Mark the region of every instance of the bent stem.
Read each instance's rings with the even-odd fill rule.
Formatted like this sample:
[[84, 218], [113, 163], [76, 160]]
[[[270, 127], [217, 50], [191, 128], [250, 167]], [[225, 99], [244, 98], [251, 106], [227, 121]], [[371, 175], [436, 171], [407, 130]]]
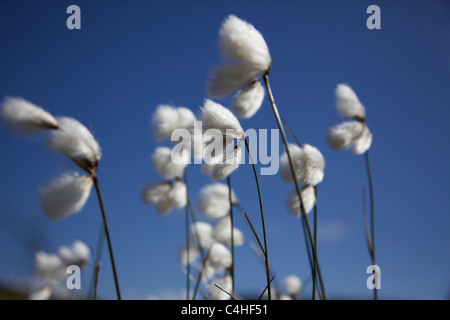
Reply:
[[235, 263], [234, 232], [233, 211], [232, 193], [230, 177], [228, 175], [227, 179], [227, 183], [229, 191], [229, 198], [230, 210], [229, 215], [230, 213], [231, 227], [231, 243], [232, 263], [231, 267], [232, 287], [232, 294], [234, 294], [235, 290]]
[[93, 183], [96, 190], [97, 195], [100, 207], [100, 209], [102, 216], [104, 229], [108, 246], [110, 257], [112, 268], [116, 291], [117, 296], [118, 300], [121, 300], [121, 296], [119, 286], [118, 280], [115, 263], [112, 247], [109, 230], [105, 211], [101, 194], [98, 181], [96, 174], [93, 174], [92, 179], [93, 177]]
[[258, 195], [259, 199], [260, 209], [262, 224], [263, 231], [264, 247], [265, 264], [266, 270], [266, 278], [267, 284], [268, 300], [271, 300], [271, 282], [270, 277], [269, 262], [267, 244], [266, 232], [265, 223], [264, 213], [262, 201], [262, 197], [260, 187], [259, 181], [256, 169], [250, 150], [247, 138], [245, 138], [245, 144], [251, 161], [257, 187]]
[[[370, 253], [373, 265], [376, 265], [375, 250], [375, 216], [374, 193], [373, 182], [370, 164], [369, 154], [368, 149], [365, 153], [365, 159], [366, 169], [369, 187], [370, 210], [370, 248], [371, 248]], [[378, 300], [378, 289], [374, 288], [374, 300]]]
[[[310, 249], [307, 244], [308, 256], [313, 272], [312, 276], [313, 280], [312, 286], [313, 294], [313, 300], [316, 300], [316, 296], [317, 270], [316, 272], [317, 265], [315, 257], [317, 256], [317, 239], [318, 217], [318, 197], [317, 199], [318, 193], [317, 186], [318, 185], [314, 186], [314, 190], [316, 201], [314, 209], [314, 231], [313, 235], [314, 241], [314, 245], [313, 249], [315, 252], [312, 258], [311, 257]], [[297, 137], [285, 119], [281, 117], [281, 119], [284, 124], [293, 137], [299, 147], [302, 148], [302, 145]], [[303, 224], [304, 231], [305, 235], [305, 242], [308, 243], [305, 230], [305, 225]], [[320, 299], [322, 299], [322, 297], [319, 292]]]
[[[295, 184], [296, 189], [299, 199], [301, 210], [304, 214], [303, 215], [304, 221], [306, 225], [308, 236], [309, 241], [312, 248], [312, 252], [315, 263], [314, 265], [317, 267], [317, 271], [324, 299], [327, 299], [326, 293], [324, 287], [319, 262], [317, 258], [317, 253], [315, 247], [309, 222], [304, 208], [297, 176], [295, 172], [292, 159], [288, 145], [287, 139], [281, 119], [277, 108], [274, 99], [271, 89], [268, 74], [269, 70], [263, 77], [271, 104], [278, 126], [282, 136], [283, 142], [285, 146], [288, 158], [291, 171]], [[314, 268], [312, 269], [312, 274], [315, 275]]]

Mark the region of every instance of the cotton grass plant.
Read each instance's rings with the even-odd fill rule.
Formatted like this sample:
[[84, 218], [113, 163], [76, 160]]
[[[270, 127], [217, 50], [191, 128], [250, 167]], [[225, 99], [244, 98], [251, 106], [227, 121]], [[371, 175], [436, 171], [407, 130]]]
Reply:
[[115, 262], [107, 220], [99, 185], [97, 171], [102, 152], [98, 143], [90, 131], [76, 119], [68, 117], [55, 117], [43, 109], [22, 98], [6, 98], [2, 106], [1, 116], [5, 123], [16, 131], [22, 133], [31, 134], [43, 131], [47, 132], [47, 140], [49, 148], [64, 155], [84, 171], [84, 175], [74, 172], [66, 173], [46, 185], [39, 190], [39, 195], [41, 206], [47, 217], [53, 220], [61, 220], [81, 210], [88, 199], [93, 185], [96, 191], [102, 217], [104, 230], [109, 250], [117, 297], [120, 301], [121, 297]]
[[[270, 70], [275, 67], [267, 44], [263, 36], [251, 23], [229, 14], [222, 23], [218, 33], [222, 62], [210, 72], [207, 82], [208, 97], [203, 99], [197, 113], [186, 107], [161, 104], [157, 106], [150, 120], [153, 138], [158, 144], [151, 154], [150, 163], [159, 178], [149, 182], [142, 188], [141, 199], [145, 204], [152, 205], [159, 216], [164, 217], [172, 211], [184, 209], [185, 240], [179, 253], [180, 268], [186, 275], [186, 300], [196, 299], [199, 292], [206, 299], [228, 300], [241, 298], [235, 284], [235, 248], [251, 242], [235, 224], [234, 208], [241, 213], [254, 238], [256, 251], [263, 261], [265, 269], [265, 288], [258, 293], [259, 299], [299, 299], [306, 288], [298, 276], [290, 275], [284, 278], [282, 291], [271, 285], [276, 276], [269, 258], [265, 216], [260, 181], [246, 134], [239, 120], [252, 118], [263, 105], [266, 94], [285, 148], [280, 157], [280, 178], [293, 187], [285, 199], [287, 211], [300, 220], [311, 271], [312, 287], [312, 298], [328, 299], [318, 257], [318, 186], [325, 177], [325, 159], [319, 149], [307, 143], [301, 143], [294, 131], [280, 115], [269, 80]], [[117, 298], [121, 299], [110, 235], [97, 175], [102, 149], [92, 133], [78, 120], [68, 117], [55, 117], [47, 111], [22, 98], [6, 98], [1, 108], [1, 116], [7, 126], [19, 134], [46, 133], [49, 148], [69, 158], [81, 171], [66, 172], [39, 189], [40, 204], [47, 217], [53, 220], [62, 220], [82, 210], [89, 198], [93, 187], [97, 194], [114, 277]], [[337, 112], [345, 121], [331, 128], [325, 137], [331, 149], [338, 151], [350, 149], [354, 155], [364, 154], [370, 195], [370, 225], [366, 221], [366, 239], [372, 261], [375, 266], [375, 232], [374, 191], [368, 151], [374, 138], [366, 123], [366, 111], [355, 92], [346, 84], [338, 84], [335, 91]], [[70, 262], [86, 264], [88, 260], [87, 250], [78, 242], [71, 248], [64, 247], [56, 254], [38, 253], [36, 260], [37, 275], [46, 281], [44, 286], [33, 294], [32, 298], [48, 298], [52, 292], [52, 286], [63, 278], [62, 269]], [[232, 187], [232, 179], [246, 168], [241, 167], [243, 143], [249, 155], [258, 195], [262, 233], [261, 237]], [[199, 195], [195, 203], [190, 197], [191, 188], [188, 182], [188, 173], [192, 159], [199, 160], [198, 172], [208, 176], [211, 182], [195, 192]], [[229, 107], [212, 100], [232, 96]], [[295, 143], [290, 143], [284, 128], [288, 129]], [[95, 282], [97, 281], [100, 262], [95, 265]], [[313, 229], [308, 218], [312, 213], [314, 221]], [[177, 132], [187, 133], [181, 141]], [[195, 128], [201, 122], [201, 131]], [[374, 289], [374, 299], [379, 297]]]
[[[339, 151], [351, 148], [351, 152], [356, 155], [364, 154], [366, 171], [369, 188], [370, 210], [370, 227], [365, 214], [366, 210], [364, 206], [365, 222], [366, 240], [372, 262], [372, 265], [377, 265], [375, 253], [375, 215], [374, 188], [369, 156], [369, 150], [372, 144], [373, 136], [368, 127], [366, 121], [366, 112], [365, 108], [352, 88], [347, 84], [342, 83], [337, 85], [335, 91], [336, 105], [339, 115], [347, 120], [329, 129], [327, 136], [328, 143], [332, 149]], [[374, 288], [374, 299], [378, 300], [378, 289]]]

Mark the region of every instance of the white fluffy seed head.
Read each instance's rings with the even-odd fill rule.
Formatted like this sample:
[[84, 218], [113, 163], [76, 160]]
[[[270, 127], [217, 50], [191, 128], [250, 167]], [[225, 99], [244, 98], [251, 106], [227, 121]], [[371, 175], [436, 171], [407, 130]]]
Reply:
[[184, 246], [180, 251], [179, 256], [180, 263], [183, 265], [187, 265], [189, 262], [189, 264], [196, 260], [200, 254], [200, 249], [197, 244], [190, 244], [189, 247]]
[[365, 124], [363, 130], [361, 134], [356, 140], [351, 151], [355, 154], [362, 154], [367, 151], [370, 147], [372, 143], [373, 136], [369, 129]]
[[152, 117], [151, 124], [153, 130], [153, 134], [156, 140], [170, 139], [173, 131], [177, 129], [191, 129], [193, 126], [196, 119], [195, 115], [190, 109], [183, 107], [175, 107], [168, 105], [163, 104], [158, 106]]
[[[315, 204], [316, 200], [314, 187], [310, 186], [303, 186], [301, 190], [302, 201], [303, 207], [307, 214], [312, 210]], [[297, 215], [299, 218], [303, 214], [297, 191], [293, 190], [291, 192], [287, 202], [290, 213]]]
[[212, 97], [222, 97], [227, 95], [237, 90], [246, 86], [259, 76], [259, 72], [254, 70], [250, 67], [246, 65], [242, 64], [230, 64], [218, 67], [212, 70], [208, 82], [208, 86], [207, 90], [209, 95]]
[[354, 91], [346, 84], [338, 84], [335, 91], [336, 101], [336, 107], [341, 117], [346, 118], [352, 119], [353, 118], [361, 120], [365, 119], [365, 109], [363, 105], [362, 105]]
[[143, 203], [150, 204], [156, 203], [158, 202], [170, 192], [171, 188], [171, 186], [169, 182], [151, 182], [146, 185], [143, 190], [141, 195]]
[[201, 109], [202, 115], [202, 128], [204, 132], [210, 129], [215, 129], [220, 131], [225, 139], [228, 135], [228, 137], [232, 139], [245, 139], [245, 133], [238, 120], [231, 111], [220, 104], [213, 101], [209, 99], [205, 99], [204, 105]]
[[261, 33], [251, 24], [233, 15], [229, 15], [223, 22], [219, 32], [221, 50], [224, 56], [240, 62], [252, 67], [255, 70], [262, 74], [269, 69], [272, 62], [268, 47]]
[[52, 150], [60, 152], [72, 160], [84, 170], [89, 172], [93, 169], [96, 168], [101, 157], [101, 148], [90, 131], [85, 126], [75, 119], [67, 117], [57, 117], [59, 129], [51, 131], [48, 138], [50, 147]]
[[33, 292], [29, 295], [28, 300], [49, 300], [53, 292], [53, 287], [50, 285], [46, 285], [42, 287]]
[[186, 184], [182, 181], [177, 180], [172, 183], [168, 181], [158, 182], [151, 182], [146, 185], [143, 190], [141, 196], [143, 202], [147, 204], [154, 204], [158, 213], [163, 216], [167, 214], [171, 211], [173, 207], [180, 208], [186, 206], [187, 202], [187, 189]]
[[218, 242], [214, 242], [210, 247], [208, 256], [207, 260], [207, 264], [217, 272], [225, 269], [230, 267], [232, 263], [232, 256], [230, 250], [224, 245]]
[[299, 277], [295, 275], [290, 275], [285, 277], [284, 282], [284, 286], [287, 294], [293, 298], [297, 298], [300, 294], [302, 290], [302, 283]]
[[11, 97], [7, 97], [2, 105], [1, 116], [3, 120], [10, 128], [19, 133], [24, 134], [31, 134], [43, 130], [52, 129], [56, 129], [58, 126], [57, 120], [48, 112], [43, 109], [20, 97], [15, 98]]
[[231, 109], [236, 116], [242, 118], [249, 118], [253, 116], [257, 112], [261, 106], [264, 98], [265, 93], [264, 88], [259, 81], [255, 81], [243, 89], [237, 92], [233, 99]]
[[[306, 143], [301, 149], [298, 145], [293, 144], [289, 144], [289, 149], [294, 168], [298, 181], [305, 184], [314, 186], [321, 182], [324, 176], [325, 161], [323, 156], [318, 149]], [[294, 183], [287, 152], [284, 152], [280, 158], [281, 176], [284, 181], [290, 183]]]
[[84, 242], [77, 240], [72, 245], [70, 248], [64, 246], [59, 248], [58, 254], [61, 258], [65, 266], [73, 265], [77, 265], [81, 268], [85, 267], [88, 262], [90, 258], [91, 252], [88, 246]]
[[191, 228], [191, 236], [196, 239], [197, 239], [199, 245], [204, 248], [208, 248], [212, 245], [214, 241], [213, 236], [213, 228], [209, 223], [201, 221], [197, 221], [199, 222], [194, 223]]
[[68, 216], [81, 210], [85, 204], [90, 194], [93, 182], [91, 176], [81, 176], [77, 173], [66, 173], [51, 182], [39, 190], [39, 195], [41, 206], [47, 217], [53, 220], [60, 220]]
[[190, 159], [190, 153], [187, 149], [183, 148], [181, 150], [172, 152], [172, 149], [165, 147], [157, 147], [152, 157], [153, 166], [156, 172], [157, 172], [165, 179], [170, 179], [178, 177], [182, 177], [185, 169]]
[[328, 131], [327, 136], [327, 140], [331, 148], [338, 151], [350, 148], [353, 144], [352, 152], [355, 154], [362, 154], [370, 148], [372, 141], [372, 134], [368, 128], [366, 124], [359, 121], [348, 121], [337, 125], [333, 127]]
[[238, 168], [240, 164], [242, 153], [241, 147], [237, 146], [225, 154], [224, 155], [222, 163], [219, 163], [212, 166], [211, 174], [210, 175], [212, 180], [221, 180], [226, 178]]
[[143, 190], [141, 196], [144, 203], [149, 204], [154, 204], [159, 215], [163, 216], [169, 213], [173, 207], [175, 203], [173, 198], [170, 194], [172, 189], [172, 186], [170, 182], [165, 181], [163, 182], [151, 182], [146, 185]]
[[[227, 245], [231, 245], [232, 241], [231, 236], [231, 219], [229, 215], [227, 215], [220, 220], [218, 224], [214, 228], [212, 234], [215, 240], [222, 243]], [[244, 244], [244, 237], [242, 231], [235, 227], [233, 229], [233, 238], [234, 245], [239, 246]]]
[[[198, 205], [199, 209], [207, 219], [214, 220], [223, 217], [228, 214], [230, 210], [229, 195], [229, 190], [227, 185], [220, 183], [214, 183], [204, 187], [200, 192], [198, 201]], [[232, 190], [232, 202], [237, 204], [237, 198]]]
[[42, 251], [36, 253], [34, 261], [35, 272], [36, 276], [50, 283], [55, 283], [59, 281], [64, 278], [66, 274], [65, 271], [64, 264], [62, 260], [58, 255], [54, 254], [48, 254]]
[[212, 282], [207, 285], [207, 291], [211, 300], [230, 300], [231, 298], [230, 294], [232, 294], [232, 279], [231, 275], [226, 275], [222, 278], [220, 278], [216, 279]]
[[182, 181], [175, 181], [173, 184], [171, 189], [169, 193], [169, 197], [172, 198], [174, 206], [177, 208], [182, 208], [186, 206], [187, 204], [187, 188], [186, 184]]

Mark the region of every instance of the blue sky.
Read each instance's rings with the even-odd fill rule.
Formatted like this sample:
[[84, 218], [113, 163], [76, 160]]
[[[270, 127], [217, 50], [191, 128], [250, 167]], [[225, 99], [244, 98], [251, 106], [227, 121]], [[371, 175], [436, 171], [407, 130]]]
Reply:
[[[165, 217], [159, 217], [153, 207], [141, 203], [140, 194], [145, 182], [161, 180], [152, 168], [150, 158], [157, 144], [151, 137], [150, 118], [157, 105], [164, 103], [187, 107], [197, 113], [207, 95], [206, 86], [209, 71], [220, 62], [217, 33], [224, 18], [231, 13], [252, 23], [264, 35], [274, 60], [270, 80], [279, 110], [302, 142], [311, 144], [320, 149], [326, 160], [325, 177], [319, 188], [319, 255], [326, 289], [330, 297], [370, 299], [373, 293], [366, 288], [366, 269], [371, 263], [364, 239], [361, 190], [367, 186], [363, 156], [331, 150], [324, 139], [328, 128], [342, 121], [334, 107], [334, 89], [337, 83], [349, 83], [367, 109], [367, 124], [375, 136], [370, 153], [375, 190], [377, 256], [381, 271], [380, 299], [448, 299], [450, 292], [450, 253], [449, 154], [450, 48], [450, 5], [445, 1], [156, 1], [45, 1], [1, 1], [0, 8], [0, 96], [21, 96], [57, 115], [73, 116], [92, 130], [103, 150], [99, 173], [116, 259], [122, 293], [125, 298], [141, 298], [179, 293], [185, 289], [185, 277], [178, 267], [177, 254], [185, 239], [184, 210], [175, 210]], [[37, 191], [41, 185], [67, 170], [77, 170], [70, 161], [46, 148], [44, 136], [19, 137], [1, 124], [0, 190], [0, 282], [22, 283], [32, 275], [34, 250], [54, 251], [79, 239], [95, 247], [102, 221], [94, 192], [82, 211], [60, 222], [48, 221], [40, 209]], [[287, 212], [285, 200], [292, 187], [277, 175], [261, 177], [266, 219], [269, 256], [279, 281], [294, 273], [307, 282], [309, 271], [300, 221]], [[236, 248], [236, 290], [242, 294], [260, 292], [265, 286], [264, 268], [248, 246]], [[259, 207], [251, 166], [247, 164], [240, 167], [231, 177], [233, 188], [254, 223], [260, 230]], [[240, 121], [244, 129], [276, 129], [277, 125], [266, 96], [262, 107], [253, 118]], [[114, 298], [114, 287], [108, 256], [105, 250], [99, 285], [99, 294], [106, 298]], [[196, 165], [188, 167], [191, 198], [196, 199], [199, 189], [211, 182]], [[81, 30], [68, 30], [66, 9], [71, 3], [81, 7]], [[375, 3], [381, 8], [381, 30], [368, 30], [366, 8]], [[236, 225], [252, 240], [249, 230], [241, 216], [236, 215]], [[85, 288], [89, 286], [92, 264], [83, 278]], [[218, 101], [228, 105], [229, 98]]]

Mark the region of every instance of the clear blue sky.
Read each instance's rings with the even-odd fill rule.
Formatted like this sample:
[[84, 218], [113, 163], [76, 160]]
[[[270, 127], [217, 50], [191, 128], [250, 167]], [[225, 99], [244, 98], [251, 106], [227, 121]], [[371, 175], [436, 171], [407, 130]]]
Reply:
[[[319, 256], [329, 297], [370, 299], [373, 295], [366, 287], [366, 269], [371, 263], [364, 239], [361, 190], [367, 186], [363, 156], [330, 150], [324, 138], [328, 128], [342, 121], [334, 107], [334, 89], [337, 83], [346, 82], [355, 90], [367, 111], [367, 122], [375, 137], [370, 152], [375, 187], [377, 258], [382, 271], [380, 299], [447, 299], [450, 294], [450, 231], [450, 155], [449, 151], [450, 125], [450, 4], [445, 1], [134, 1], [20, 1], [1, 1], [0, 9], [0, 96], [21, 96], [57, 115], [73, 116], [91, 129], [103, 149], [99, 173], [116, 259], [122, 293], [125, 299], [184, 292], [186, 276], [178, 269], [177, 255], [185, 239], [184, 210], [175, 210], [165, 217], [159, 217], [154, 208], [141, 203], [140, 194], [145, 182], [161, 180], [152, 168], [150, 158], [156, 145], [151, 136], [149, 121], [157, 105], [163, 103], [185, 106], [197, 113], [207, 95], [205, 88], [209, 71], [220, 62], [217, 33], [224, 18], [232, 13], [252, 23], [265, 37], [274, 61], [270, 77], [275, 98], [282, 116], [287, 119], [302, 142], [312, 144], [321, 150], [326, 160], [325, 177], [319, 188]], [[0, 125], [0, 282], [17, 283], [31, 277], [34, 250], [41, 249], [51, 252], [78, 239], [95, 247], [102, 222], [94, 192], [82, 211], [61, 222], [48, 221], [40, 209], [37, 191], [41, 185], [69, 169], [77, 170], [70, 161], [46, 149], [43, 136], [20, 138]], [[269, 255], [279, 281], [289, 274], [296, 274], [306, 281], [309, 271], [300, 221], [287, 212], [285, 200], [291, 189], [278, 175], [261, 177], [266, 218]], [[260, 292], [265, 286], [264, 267], [247, 246], [236, 248], [236, 290], [242, 294]], [[234, 190], [256, 226], [260, 228], [258, 199], [250, 165], [243, 165], [231, 177]], [[252, 119], [240, 121], [244, 128], [267, 129], [277, 128], [267, 97], [261, 109]], [[114, 286], [106, 249], [100, 276], [99, 295], [114, 299]], [[188, 170], [191, 198], [196, 199], [199, 189], [211, 181], [193, 164]], [[366, 8], [373, 3], [381, 7], [381, 30], [368, 30]], [[68, 30], [66, 9], [71, 3], [81, 7], [81, 30]], [[236, 215], [236, 225], [252, 240], [242, 216]], [[91, 264], [83, 280], [86, 288], [93, 269]]]

